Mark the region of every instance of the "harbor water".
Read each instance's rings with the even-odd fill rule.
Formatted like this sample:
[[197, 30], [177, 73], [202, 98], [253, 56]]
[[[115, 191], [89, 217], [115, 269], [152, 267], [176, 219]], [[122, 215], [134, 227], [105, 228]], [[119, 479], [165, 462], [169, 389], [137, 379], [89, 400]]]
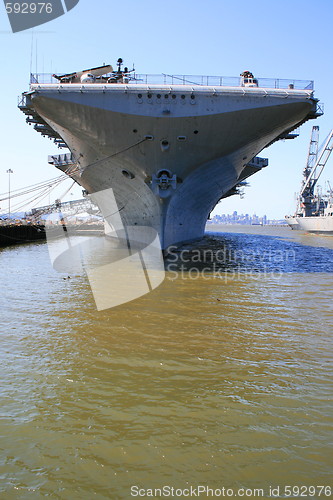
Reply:
[[1, 283], [0, 309], [1, 313], [0, 480], [0, 498], [5, 500], [50, 498], [72, 500], [184, 497], [239, 497], [284, 498], [291, 497], [332, 498], [333, 373], [333, 238], [299, 234], [286, 228], [211, 227], [208, 235], [195, 246], [189, 245], [173, 250], [166, 261], [167, 270], [164, 282], [149, 294], [114, 308], [97, 312], [86, 274], [60, 274], [51, 267], [46, 241], [0, 249]]

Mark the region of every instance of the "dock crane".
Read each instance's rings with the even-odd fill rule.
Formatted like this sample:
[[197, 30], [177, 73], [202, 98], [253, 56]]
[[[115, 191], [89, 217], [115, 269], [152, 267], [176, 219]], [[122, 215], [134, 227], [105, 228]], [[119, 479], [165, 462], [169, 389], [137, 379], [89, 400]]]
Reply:
[[[307, 161], [307, 164], [303, 171], [303, 176], [304, 178], [299, 196], [299, 203], [297, 208], [297, 212], [301, 211], [306, 216], [310, 216], [314, 214], [314, 205], [315, 197], [314, 190], [318, 180], [329, 158], [333, 148], [333, 128], [329, 133], [320, 151], [318, 152], [319, 126], [314, 126], [312, 130]], [[324, 207], [317, 206], [315, 212]]]

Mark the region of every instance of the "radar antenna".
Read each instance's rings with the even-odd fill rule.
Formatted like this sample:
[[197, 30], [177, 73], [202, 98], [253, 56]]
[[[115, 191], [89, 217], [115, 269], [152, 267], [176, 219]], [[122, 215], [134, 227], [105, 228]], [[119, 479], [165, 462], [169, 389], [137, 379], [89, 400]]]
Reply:
[[118, 73], [121, 73], [121, 67], [123, 63], [123, 59], [122, 58], [118, 58], [117, 63], [118, 68], [117, 69]]

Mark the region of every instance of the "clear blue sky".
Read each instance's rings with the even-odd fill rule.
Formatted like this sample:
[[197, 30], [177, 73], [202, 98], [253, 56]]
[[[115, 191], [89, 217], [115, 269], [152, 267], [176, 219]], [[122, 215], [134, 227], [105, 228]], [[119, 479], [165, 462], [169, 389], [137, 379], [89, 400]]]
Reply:
[[[325, 116], [302, 126], [300, 137], [293, 141], [280, 142], [263, 151], [261, 155], [269, 158], [269, 166], [262, 172], [249, 179], [250, 187], [246, 187], [244, 200], [236, 196], [219, 204], [214, 213], [232, 212], [266, 214], [271, 218], [280, 218], [294, 209], [294, 194], [299, 188], [302, 169], [305, 163], [312, 124], [319, 124], [322, 140], [333, 126], [333, 99], [332, 34], [333, 0], [282, 0], [275, 2], [264, 0], [205, 0], [170, 0], [166, 2], [127, 0], [123, 2], [112, 0], [80, 0], [79, 4], [67, 14], [34, 30], [32, 68], [34, 73], [37, 64], [38, 72], [69, 72], [107, 63], [114, 64], [120, 56], [130, 68], [133, 62], [138, 73], [192, 74], [237, 76], [245, 69], [251, 70], [256, 76], [295, 79], [314, 80], [317, 97], [325, 104]], [[0, 10], [1, 114], [1, 148], [0, 193], [8, 190], [8, 168], [12, 168], [11, 185], [15, 189], [57, 176], [59, 171], [47, 164], [47, 155], [59, 152], [52, 142], [42, 137], [26, 124], [24, 116], [17, 108], [17, 96], [28, 87], [32, 39], [31, 30], [12, 35], [4, 6], [0, 4]], [[333, 182], [333, 154], [322, 180], [328, 178]], [[80, 191], [76, 190], [72, 196], [78, 197]]]

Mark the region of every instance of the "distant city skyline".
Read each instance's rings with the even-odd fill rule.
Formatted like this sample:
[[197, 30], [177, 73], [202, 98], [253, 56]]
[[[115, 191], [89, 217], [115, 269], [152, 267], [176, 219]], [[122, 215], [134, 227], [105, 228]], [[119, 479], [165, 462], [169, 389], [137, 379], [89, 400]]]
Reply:
[[285, 219], [268, 219], [266, 214], [259, 216], [254, 213], [251, 215], [247, 213], [245, 214], [239, 214], [236, 210], [231, 214], [216, 214], [209, 219], [208, 223], [213, 224], [240, 224], [249, 225], [260, 224], [264, 225], [269, 224], [280, 224], [285, 223]]

